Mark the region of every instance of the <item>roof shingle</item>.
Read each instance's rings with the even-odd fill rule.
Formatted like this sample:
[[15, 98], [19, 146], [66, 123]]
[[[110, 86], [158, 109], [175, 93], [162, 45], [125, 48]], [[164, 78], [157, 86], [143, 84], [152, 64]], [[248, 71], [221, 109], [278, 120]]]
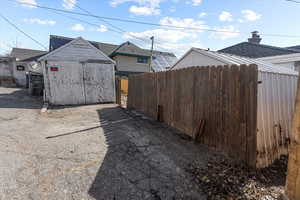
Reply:
[[300, 48], [299, 50], [284, 48], [267, 45], [250, 43], [251, 42], [243, 42], [238, 44], [219, 50], [219, 52], [221, 52], [235, 55], [242, 56], [252, 58], [257, 58], [270, 56], [283, 55], [295, 53], [300, 53]]

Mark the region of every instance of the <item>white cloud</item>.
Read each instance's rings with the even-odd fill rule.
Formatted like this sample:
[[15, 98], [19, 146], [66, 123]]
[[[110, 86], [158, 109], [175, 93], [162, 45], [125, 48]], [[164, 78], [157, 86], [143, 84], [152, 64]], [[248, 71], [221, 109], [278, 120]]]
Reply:
[[36, 8], [37, 4], [38, 3], [34, 0], [16, 0], [20, 3], [23, 3], [22, 6], [32, 8]]
[[34, 23], [42, 25], [55, 25], [56, 23], [56, 21], [50, 20], [43, 20], [36, 18], [26, 18], [24, 19], [23, 20], [23, 21], [29, 23], [34, 24]]
[[191, 4], [194, 6], [197, 6], [201, 4], [202, 2], [202, 0], [191, 0]]
[[[202, 32], [204, 31], [200, 29], [207, 29], [208, 27], [205, 23], [204, 21], [198, 20], [199, 21], [192, 19], [194, 18], [182, 18], [184, 19], [179, 18], [165, 17], [161, 19], [160, 22], [161, 25], [168, 25], [180, 27], [190, 27], [195, 28], [195, 30], [191, 29], [187, 30], [187, 29], [184, 31], [193, 32]], [[180, 30], [182, 29], [177, 29]]]
[[222, 11], [222, 12], [219, 16], [219, 20], [221, 21], [225, 21], [223, 22], [227, 21], [229, 22], [233, 21], [233, 17], [231, 13], [226, 11]]
[[97, 31], [101, 32], [105, 32], [109, 30], [108, 29], [105, 25], [101, 25], [98, 29], [97, 27]]
[[160, 20], [160, 25], [169, 25], [181, 27], [194, 27], [196, 30], [188, 29], [181, 28], [167, 29], [161, 28], [148, 30], [141, 32], [131, 32], [123, 35], [123, 39], [129, 39], [133, 40], [137, 37], [142, 38], [149, 38], [154, 35], [154, 43], [156, 48], [160, 50], [166, 51], [167, 50], [175, 53], [179, 56], [192, 47], [202, 47], [200, 40], [200, 34], [204, 31], [196, 29], [203, 29], [209, 27], [203, 21], [195, 20], [191, 18], [179, 18], [165, 17]]
[[175, 12], [176, 10], [176, 8], [177, 7], [173, 6], [169, 8], [170, 13], [171, 12]]
[[205, 12], [203, 12], [198, 15], [199, 18], [203, 18], [209, 15]]
[[212, 38], [224, 40], [234, 38], [239, 36], [240, 35], [239, 30], [238, 30], [232, 25], [228, 25], [230, 26], [227, 26], [219, 28], [215, 28], [215, 30], [220, 31], [218, 32], [212, 33], [211, 36]]
[[67, 10], [70, 10], [74, 9], [75, 5], [77, 4], [77, 0], [63, 0], [62, 6]]
[[160, 14], [160, 10], [152, 7], [142, 6], [136, 6], [134, 5], [129, 8], [129, 10], [130, 12], [136, 15], [143, 15], [147, 16], [152, 15], [158, 15]]
[[167, 0], [111, 0], [109, 4], [113, 7], [115, 7], [123, 3], [129, 2], [133, 2], [137, 4], [139, 5], [133, 5], [129, 8], [129, 12], [130, 12], [136, 15], [156, 15], [160, 14], [160, 3]]
[[255, 21], [261, 18], [262, 15], [255, 12], [251, 10], [242, 10], [242, 12], [244, 20], [249, 21]]
[[80, 24], [76, 24], [70, 28], [72, 29], [70, 30], [77, 31], [84, 31], [85, 29], [86, 28], [82, 25]]

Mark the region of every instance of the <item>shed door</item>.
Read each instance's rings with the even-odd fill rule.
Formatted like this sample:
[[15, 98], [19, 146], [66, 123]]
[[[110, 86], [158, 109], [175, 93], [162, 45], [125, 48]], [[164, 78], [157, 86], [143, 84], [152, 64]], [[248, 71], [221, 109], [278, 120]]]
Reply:
[[[85, 104], [85, 97], [84, 90], [82, 65], [81, 63], [71, 62], [56, 62], [54, 63], [49, 63], [47, 68], [48, 68], [49, 81], [50, 85], [50, 102], [57, 105], [68, 105]], [[56, 69], [51, 69], [52, 66]]]
[[84, 77], [84, 81], [86, 104], [97, 103], [109, 102], [113, 102], [115, 100], [114, 97], [115, 92], [114, 89], [114, 75], [113, 68], [112, 64], [90, 63], [86, 63], [83, 65]]

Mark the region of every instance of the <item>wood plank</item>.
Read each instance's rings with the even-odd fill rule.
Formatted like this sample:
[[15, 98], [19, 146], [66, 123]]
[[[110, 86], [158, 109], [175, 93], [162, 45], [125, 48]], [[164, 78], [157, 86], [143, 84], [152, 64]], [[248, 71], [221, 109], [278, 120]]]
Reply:
[[286, 193], [290, 199], [291, 200], [299, 200], [300, 198], [300, 194], [299, 190], [300, 186], [300, 79], [298, 79], [298, 87], [296, 100], [294, 116], [293, 115], [292, 132], [292, 142], [290, 146], [289, 159], [288, 169], [287, 180], [286, 189]]

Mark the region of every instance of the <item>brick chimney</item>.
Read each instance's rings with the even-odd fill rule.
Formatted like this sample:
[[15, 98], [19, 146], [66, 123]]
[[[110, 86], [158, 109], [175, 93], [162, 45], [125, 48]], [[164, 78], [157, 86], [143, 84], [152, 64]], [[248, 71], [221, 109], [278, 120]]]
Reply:
[[260, 32], [257, 31], [253, 31], [252, 33], [251, 31], [252, 37], [253, 38], [249, 38], [248, 41], [248, 42], [256, 44], [260, 44], [260, 43], [262, 39], [258, 33]]

